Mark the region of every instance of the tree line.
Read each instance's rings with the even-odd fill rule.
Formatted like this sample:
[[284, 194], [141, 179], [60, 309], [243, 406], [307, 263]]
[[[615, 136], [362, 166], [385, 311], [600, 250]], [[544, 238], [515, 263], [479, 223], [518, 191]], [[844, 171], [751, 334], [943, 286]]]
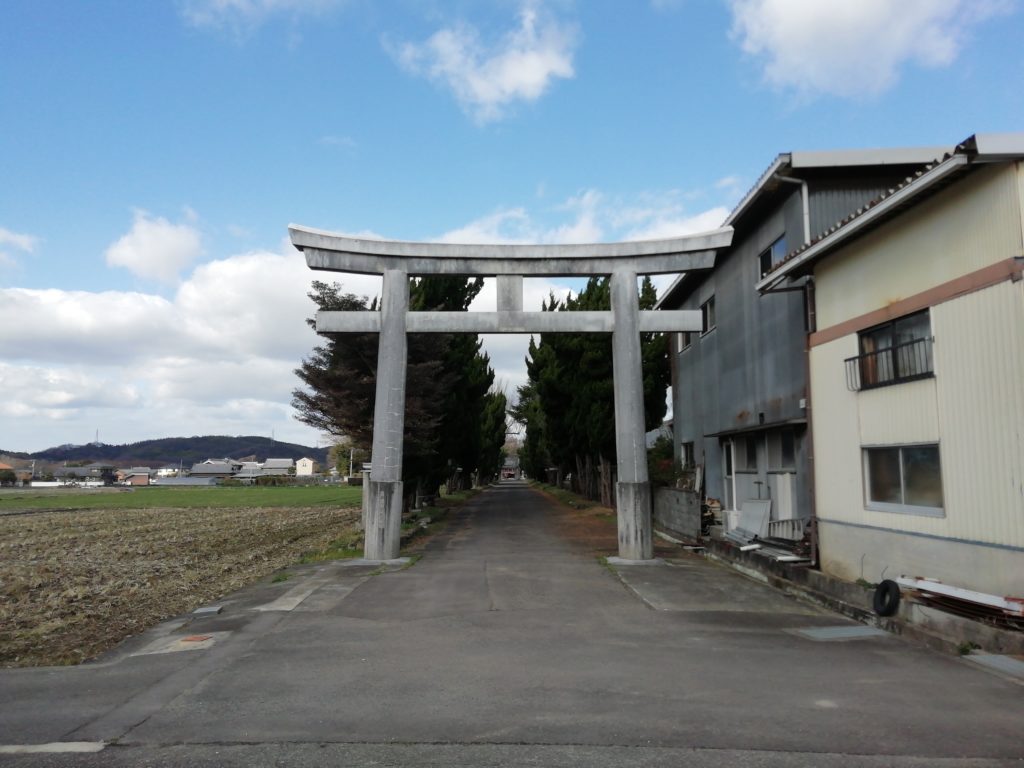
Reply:
[[[506, 434], [506, 396], [494, 388], [494, 372], [477, 334], [410, 334], [408, 339], [403, 474], [406, 493], [434, 494], [443, 483], [451, 492], [491, 481], [500, 471]], [[372, 439], [379, 334], [328, 334], [295, 372], [305, 386], [293, 390], [293, 403], [298, 419], [322, 432], [368, 453]], [[465, 311], [483, 286], [483, 279], [435, 276], [410, 281], [410, 311]], [[378, 301], [344, 292], [342, 284], [314, 281], [309, 296], [320, 311], [378, 311]], [[306, 320], [315, 329], [315, 319]]]
[[[512, 409], [513, 418], [526, 426], [526, 439], [519, 452], [521, 467], [532, 477], [560, 483], [570, 475], [572, 489], [607, 506], [615, 506], [616, 460], [611, 334], [540, 334], [539, 341], [530, 340], [527, 362], [528, 382], [518, 389], [518, 402]], [[666, 412], [665, 397], [670, 378], [667, 338], [664, 334], [641, 334], [645, 415], [645, 429], [650, 430], [661, 424]], [[544, 311], [594, 311], [610, 309], [610, 280], [604, 276], [590, 279], [579, 294], [562, 301], [552, 296], [543, 305]], [[649, 278], [645, 277], [640, 288], [640, 309], [652, 309], [656, 301], [656, 292]]]
[[[494, 389], [494, 372], [476, 334], [409, 334], [403, 474], [407, 493], [434, 493], [442, 483], [451, 491], [490, 481], [500, 472], [507, 429], [506, 410], [525, 427], [525, 440], [519, 448], [520, 465], [528, 476], [557, 483], [570, 476], [572, 490], [614, 507], [616, 474], [615, 429], [611, 335], [606, 333], [582, 334], [552, 333], [531, 337], [526, 361], [528, 381], [517, 390], [518, 402], [510, 408], [503, 393]], [[372, 438], [378, 344], [378, 334], [329, 334], [295, 372], [305, 386], [293, 391], [293, 404], [301, 421], [368, 454]], [[660, 425], [666, 412], [665, 394], [671, 377], [666, 334], [645, 333], [640, 336], [646, 431]], [[428, 277], [410, 282], [410, 311], [465, 311], [484, 285], [482, 278]], [[561, 301], [553, 296], [543, 303], [543, 311], [610, 311], [610, 280], [606, 277], [593, 277], [579, 294]], [[377, 301], [344, 292], [341, 284], [316, 281], [309, 295], [319, 310], [378, 311]], [[640, 309], [652, 309], [657, 299], [653, 284], [645, 276], [639, 290]]]

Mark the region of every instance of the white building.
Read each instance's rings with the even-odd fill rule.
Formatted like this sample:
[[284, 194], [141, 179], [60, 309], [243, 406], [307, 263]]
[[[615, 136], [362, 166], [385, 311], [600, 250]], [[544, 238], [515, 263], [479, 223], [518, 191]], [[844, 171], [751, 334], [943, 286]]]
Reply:
[[815, 285], [816, 326], [809, 339], [815, 501], [822, 570], [845, 579], [877, 581], [902, 575], [935, 578], [948, 584], [998, 595], [1024, 595], [1024, 279], [1024, 134], [974, 136], [924, 171], [869, 205], [795, 255], [759, 283], [762, 292], [810, 276]]
[[313, 459], [305, 457], [295, 461], [295, 472], [296, 476], [311, 476], [317, 473], [319, 469], [319, 464]]

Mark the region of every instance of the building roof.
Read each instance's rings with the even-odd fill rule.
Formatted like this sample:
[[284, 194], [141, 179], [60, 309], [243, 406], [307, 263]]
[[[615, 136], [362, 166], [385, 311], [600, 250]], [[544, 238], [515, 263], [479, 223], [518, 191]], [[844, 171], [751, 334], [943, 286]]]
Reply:
[[276, 459], [268, 458], [263, 464], [263, 470], [272, 469], [290, 469], [294, 464], [293, 459]]
[[212, 461], [208, 460], [201, 463], [194, 464], [190, 471], [191, 474], [232, 474], [235, 470], [235, 464], [221, 461]]
[[0, 470], [12, 470], [15, 468], [14, 467], [8, 464], [1, 462], [0, 463]]
[[[922, 166], [939, 158], [951, 150], [949, 146], [927, 147], [793, 151], [778, 154], [753, 186], [736, 205], [722, 225], [739, 229], [752, 217], [775, 203], [780, 194], [790, 195], [794, 185], [779, 177], [811, 178], [825, 173], [885, 166]], [[687, 280], [687, 272], [677, 277], [656, 303], [655, 309], [660, 309]], [[737, 237], [734, 244], [742, 239]]]
[[870, 231], [908, 207], [915, 205], [961, 176], [983, 165], [1008, 160], [1024, 159], [1024, 133], [1007, 134], [979, 134], [971, 136], [942, 157], [925, 166], [902, 183], [888, 190], [831, 227], [810, 243], [794, 251], [773, 271], [764, 277], [757, 285], [757, 290], [767, 292], [788, 278], [806, 274], [817, 260], [841, 245]]

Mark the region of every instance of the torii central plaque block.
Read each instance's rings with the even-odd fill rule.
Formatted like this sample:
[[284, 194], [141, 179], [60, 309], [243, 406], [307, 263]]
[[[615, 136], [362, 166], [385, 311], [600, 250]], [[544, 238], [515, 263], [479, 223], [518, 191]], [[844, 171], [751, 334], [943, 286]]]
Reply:
[[[640, 332], [701, 331], [700, 311], [639, 311], [637, 275], [674, 273], [711, 269], [717, 250], [731, 245], [731, 227], [678, 238], [634, 242], [560, 245], [469, 245], [359, 239], [291, 224], [289, 228], [292, 244], [303, 253], [310, 269], [383, 275], [381, 312], [317, 312], [316, 328], [319, 333], [368, 332], [380, 334], [371, 466], [366, 509], [364, 555], [367, 560], [392, 560], [399, 556], [402, 497], [402, 461], [408, 333], [429, 332], [515, 333], [610, 332], [613, 338], [614, 401], [618, 484], [616, 489], [619, 555], [623, 560], [648, 560], [652, 558], [651, 495], [646, 459]], [[607, 312], [523, 312], [523, 276], [588, 276], [609, 275], [611, 280], [611, 310]], [[497, 277], [497, 312], [409, 312], [409, 277], [431, 275]]]

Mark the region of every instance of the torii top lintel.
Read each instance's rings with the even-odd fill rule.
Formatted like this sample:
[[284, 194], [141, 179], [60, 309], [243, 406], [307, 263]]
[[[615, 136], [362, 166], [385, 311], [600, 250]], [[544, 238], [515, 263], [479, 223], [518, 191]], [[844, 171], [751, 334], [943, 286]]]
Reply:
[[677, 238], [611, 243], [579, 244], [486, 244], [479, 245], [362, 239], [290, 224], [289, 229], [292, 244], [304, 253], [308, 266], [313, 269], [366, 274], [381, 274], [389, 270], [398, 270], [413, 275], [497, 276], [504, 275], [541, 276], [606, 275], [625, 270], [639, 275], [683, 272], [712, 268], [714, 264], [716, 251], [731, 245], [733, 230], [729, 227]]

